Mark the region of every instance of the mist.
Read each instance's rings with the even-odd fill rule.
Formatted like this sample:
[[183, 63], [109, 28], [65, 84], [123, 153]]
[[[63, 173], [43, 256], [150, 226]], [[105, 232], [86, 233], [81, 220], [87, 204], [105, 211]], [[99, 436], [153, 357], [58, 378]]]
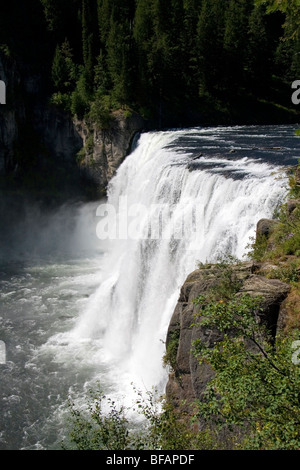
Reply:
[[25, 198], [2, 195], [0, 197], [0, 218], [1, 222], [0, 237], [0, 261], [32, 261], [40, 258], [44, 259], [50, 257], [73, 257], [90, 256], [101, 251], [101, 243], [96, 234], [97, 217], [96, 212], [97, 207], [104, 202], [67, 202], [58, 206], [52, 207], [40, 201], [35, 201]]

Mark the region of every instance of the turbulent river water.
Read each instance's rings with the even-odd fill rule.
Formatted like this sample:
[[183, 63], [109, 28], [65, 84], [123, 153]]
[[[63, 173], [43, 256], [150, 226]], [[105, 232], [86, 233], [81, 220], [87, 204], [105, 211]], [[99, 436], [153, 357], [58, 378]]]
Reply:
[[99, 383], [104, 392], [124, 403], [135, 402], [133, 385], [143, 391], [156, 387], [162, 394], [168, 377], [162, 363], [166, 331], [182, 285], [186, 277], [200, 262], [214, 261], [226, 252], [241, 259], [247, 252], [247, 246], [254, 235], [257, 220], [271, 216], [286, 194], [287, 186], [286, 167], [297, 164], [299, 143], [293, 132], [296, 126], [278, 126], [250, 126], [202, 128], [143, 133], [109, 185], [107, 200], [90, 203], [67, 203], [53, 211], [45, 211], [37, 204], [21, 204], [22, 210], [9, 206], [3, 197], [0, 206], [3, 224], [0, 237], [0, 449], [59, 449], [64, 436], [68, 396], [84, 403], [89, 389]]

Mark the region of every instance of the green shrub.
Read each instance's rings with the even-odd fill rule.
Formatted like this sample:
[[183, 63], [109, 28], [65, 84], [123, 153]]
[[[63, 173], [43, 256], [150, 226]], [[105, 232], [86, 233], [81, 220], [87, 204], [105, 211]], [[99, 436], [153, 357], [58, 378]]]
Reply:
[[[198, 268], [203, 270], [209, 278], [210, 274], [210, 269], [212, 270], [214, 279], [216, 284], [208, 291], [207, 295], [211, 300], [228, 299], [232, 297], [232, 295], [238, 291], [241, 285], [241, 281], [238, 277], [236, 268], [242, 263], [238, 259], [228, 254], [224, 254], [219, 256], [215, 264], [209, 264], [198, 263]], [[194, 301], [197, 302], [197, 299]]]
[[244, 430], [244, 439], [238, 448], [256, 450], [298, 450], [300, 446], [300, 412], [299, 403], [300, 371], [295, 349], [295, 340], [299, 341], [300, 333], [297, 329], [288, 337], [278, 336], [274, 347], [267, 334], [256, 319], [259, 308], [259, 299], [252, 299], [248, 296], [243, 296], [224, 303], [203, 303], [200, 311], [201, 325], [217, 328], [224, 333], [223, 340], [210, 347], [199, 339], [194, 342], [194, 353], [200, 363], [205, 362], [211, 366], [214, 372], [214, 376], [207, 386], [202, 399], [198, 403], [198, 417], [203, 421], [214, 422], [219, 429], [226, 428], [233, 431], [237, 425]]
[[[196, 301], [199, 306], [199, 312], [195, 318], [200, 318], [201, 326], [216, 327], [221, 332], [227, 334], [230, 330], [238, 331], [246, 336], [251, 328], [256, 326], [256, 315], [260, 308], [261, 297], [253, 297], [247, 294], [240, 296], [235, 296], [229, 300], [207, 301], [207, 298], [204, 294], [197, 297]], [[196, 339], [196, 344], [201, 345]], [[197, 326], [197, 322], [193, 326]]]
[[98, 127], [102, 129], [107, 129], [111, 125], [112, 117], [110, 109], [109, 102], [107, 103], [109, 97], [99, 97], [91, 103], [90, 110], [88, 116], [91, 122], [95, 123]]
[[88, 82], [85, 71], [82, 69], [78, 80], [76, 84], [76, 87], [71, 96], [71, 111], [73, 115], [81, 119], [87, 114], [90, 108], [90, 104], [92, 99], [91, 93], [89, 89]]
[[299, 256], [300, 252], [300, 232], [298, 231], [294, 233], [292, 232], [288, 234], [282, 244], [282, 247], [284, 254], [290, 255], [294, 255]]
[[50, 102], [55, 105], [60, 107], [66, 111], [70, 111], [71, 109], [71, 104], [72, 102], [71, 95], [67, 93], [57, 92], [52, 95]]
[[101, 392], [97, 393], [92, 391], [86, 410], [78, 409], [72, 400], [69, 404], [70, 408], [69, 423], [70, 421], [70, 431], [67, 438], [63, 444], [63, 448], [70, 450], [74, 449], [79, 450], [122, 450], [127, 449], [130, 444], [128, 428], [128, 421], [125, 415], [124, 406], [118, 409], [115, 402], [108, 399], [108, 403], [109, 411], [104, 412], [103, 403], [106, 398]]
[[266, 253], [268, 245], [268, 238], [264, 235], [257, 235], [256, 238], [251, 238], [252, 244], [248, 244], [248, 248], [250, 248], [248, 255], [249, 256], [253, 259], [259, 261], [263, 260], [264, 256]]
[[169, 365], [172, 369], [174, 369], [176, 365], [176, 359], [179, 343], [180, 334], [180, 330], [179, 328], [170, 332], [170, 335], [167, 342], [166, 347], [166, 352], [163, 358], [163, 362], [165, 366]]
[[281, 266], [277, 267], [276, 269], [272, 269], [270, 273], [266, 276], [269, 278], [274, 279], [278, 279], [284, 282], [292, 283], [296, 283], [299, 281], [300, 273], [300, 262], [291, 262], [291, 263]]
[[91, 391], [89, 403], [85, 409], [81, 409], [70, 400], [69, 407], [69, 427], [68, 436], [64, 441], [62, 447], [67, 450], [185, 450], [204, 449], [209, 450], [217, 447], [214, 433], [208, 429], [204, 431], [197, 431], [191, 424], [185, 413], [180, 409], [176, 410], [162, 398], [158, 398], [156, 392], [147, 392], [146, 397], [138, 390], [133, 410], [143, 417], [142, 422], [132, 422], [127, 415], [129, 409], [122, 406], [118, 406], [113, 400], [107, 399], [101, 390]]

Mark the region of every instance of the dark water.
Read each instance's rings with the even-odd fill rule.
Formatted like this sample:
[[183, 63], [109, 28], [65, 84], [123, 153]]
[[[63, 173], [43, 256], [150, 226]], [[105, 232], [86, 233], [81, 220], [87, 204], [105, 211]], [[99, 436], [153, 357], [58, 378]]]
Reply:
[[289, 126], [283, 125], [274, 126], [270, 125], [264, 126], [247, 126], [219, 127], [207, 128], [190, 132], [185, 136], [180, 135], [172, 144], [179, 151], [190, 152], [193, 159], [199, 156], [199, 160], [211, 157], [221, 156], [225, 159], [233, 160], [244, 158], [266, 161], [280, 166], [295, 165], [300, 157], [299, 152], [300, 142], [299, 138], [295, 137], [294, 132], [299, 126], [293, 125]]

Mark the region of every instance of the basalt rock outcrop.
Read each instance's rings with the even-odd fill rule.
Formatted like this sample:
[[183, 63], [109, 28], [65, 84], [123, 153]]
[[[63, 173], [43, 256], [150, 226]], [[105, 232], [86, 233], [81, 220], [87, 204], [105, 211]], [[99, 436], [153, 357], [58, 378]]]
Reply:
[[[178, 301], [169, 325], [166, 346], [176, 334], [178, 339], [176, 359], [166, 387], [166, 397], [176, 407], [185, 403], [186, 412], [191, 412], [191, 404], [196, 399], [201, 399], [207, 385], [212, 378], [214, 374], [210, 366], [205, 363], [199, 364], [192, 351], [193, 342], [197, 339], [202, 339], [211, 346], [222, 339], [221, 333], [217, 329], [201, 326], [198, 321], [194, 327], [195, 317], [198, 312], [198, 307], [194, 300], [218, 284], [219, 280], [217, 265], [209, 265], [196, 270], [188, 276], [181, 290]], [[282, 306], [290, 290], [289, 285], [277, 279], [269, 279], [256, 273], [263, 267], [254, 262], [243, 262], [232, 266], [233, 277], [240, 282], [239, 290], [236, 295], [248, 294], [254, 297], [259, 296], [264, 297], [260, 319], [275, 336], [278, 326], [278, 320]]]
[[83, 148], [80, 154], [78, 161], [81, 171], [87, 180], [98, 187], [99, 192], [104, 193], [110, 180], [115, 174], [117, 169], [130, 152], [134, 137], [145, 128], [145, 122], [141, 116], [133, 112], [126, 114], [120, 110], [112, 113], [111, 120], [109, 126], [102, 128], [93, 124], [89, 124], [85, 121], [74, 120], [76, 130], [81, 137], [83, 142]]

